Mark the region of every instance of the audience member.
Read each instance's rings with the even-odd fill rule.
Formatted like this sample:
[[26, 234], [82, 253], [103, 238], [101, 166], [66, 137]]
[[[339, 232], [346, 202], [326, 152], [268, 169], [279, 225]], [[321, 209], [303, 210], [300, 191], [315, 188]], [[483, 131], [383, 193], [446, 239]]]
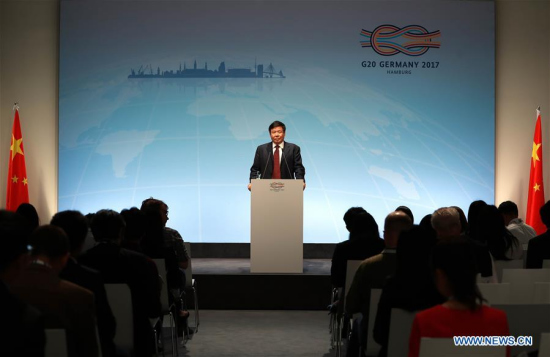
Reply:
[[507, 230], [502, 216], [494, 205], [489, 205], [481, 209], [479, 217], [479, 228], [480, 238], [486, 241], [489, 250], [492, 256], [496, 260], [506, 260], [521, 259], [523, 256], [523, 249], [518, 240]]
[[521, 245], [527, 245], [530, 239], [537, 235], [535, 230], [530, 226], [525, 223], [519, 216], [518, 207], [514, 202], [510, 201], [506, 201], [499, 204], [498, 211], [502, 214], [506, 228], [516, 237]]
[[[434, 272], [436, 286], [440, 294], [447, 300], [441, 304], [420, 312], [416, 314], [412, 327], [409, 342], [409, 357], [415, 357], [419, 356], [421, 338], [425, 337], [442, 338], [451, 338], [455, 336], [509, 336], [509, 330], [506, 316], [504, 312], [482, 304], [483, 299], [476, 285], [476, 274], [477, 270], [472, 247], [465, 238], [458, 237], [441, 240], [434, 249], [431, 261]], [[508, 357], [510, 352], [509, 347], [507, 351]]]
[[456, 209], [459, 214], [461, 226], [461, 235], [466, 235], [468, 230], [468, 222], [466, 216], [464, 212], [460, 207], [456, 206], [452, 206], [450, 207]]
[[350, 233], [349, 240], [336, 244], [332, 259], [331, 274], [331, 278], [333, 286], [338, 287], [342, 287], [345, 285], [347, 265], [347, 260], [363, 260], [380, 253], [384, 248], [384, 243], [379, 234], [378, 226], [372, 216], [367, 211], [362, 212], [357, 208], [352, 208], [354, 213], [349, 215], [349, 209], [344, 218], [347, 219], [346, 226]]
[[116, 331], [116, 322], [108, 302], [103, 280], [99, 272], [83, 265], [79, 263], [76, 259], [80, 254], [85, 240], [88, 233], [88, 224], [87, 220], [80, 212], [68, 210], [55, 214], [50, 223], [54, 226], [61, 228], [68, 235], [70, 250], [70, 256], [65, 267], [60, 273], [60, 278], [71, 282], [87, 289], [94, 293], [94, 297], [96, 310], [98, 331], [101, 344], [102, 354], [105, 357], [114, 356], [116, 349], [113, 341]]
[[431, 222], [432, 214], [428, 214], [422, 218], [419, 224], [419, 225], [424, 231], [427, 235], [428, 235], [435, 241], [437, 234], [433, 227]]
[[150, 317], [158, 317], [160, 313], [160, 284], [156, 267], [145, 255], [125, 249], [120, 247], [125, 225], [123, 218], [119, 213], [111, 210], [100, 210], [95, 215], [91, 223], [91, 227], [94, 237], [99, 244], [89, 250], [78, 258], [81, 263], [97, 270], [101, 273], [103, 279], [106, 284], [115, 283], [127, 283], [131, 290], [134, 325], [134, 335], [135, 355], [140, 356], [150, 356], [154, 350], [154, 338], [149, 320]]
[[468, 210], [468, 218], [467, 216], [468, 226], [467, 235], [472, 239], [483, 242], [484, 240], [480, 238], [479, 227], [479, 217], [482, 209], [487, 206], [487, 203], [481, 200], [478, 200], [471, 203]]
[[431, 223], [434, 230], [436, 231], [437, 237], [439, 240], [458, 236], [461, 234], [462, 227], [460, 221], [460, 216], [458, 212], [455, 208], [451, 207], [443, 207], [438, 209], [432, 214]]
[[543, 260], [550, 260], [550, 199], [540, 208], [540, 218], [547, 228], [546, 232], [530, 240], [528, 244], [526, 267], [529, 269], [539, 269], [543, 267]]
[[167, 227], [166, 224], [169, 219], [168, 215], [169, 211], [167, 204], [160, 200], [151, 198], [142, 201], [141, 211], [155, 210], [159, 212], [164, 230], [163, 235], [165, 246], [175, 250], [178, 258], [178, 263], [181, 269], [187, 269], [190, 258], [184, 244], [184, 240], [177, 230]]
[[124, 238], [121, 244], [123, 248], [138, 252], [143, 253], [141, 243], [145, 235], [146, 227], [146, 217], [144, 213], [136, 207], [131, 207], [133, 208], [121, 210], [121, 214], [126, 224], [124, 235]]
[[6, 356], [16, 356], [43, 357], [45, 348], [44, 319], [39, 310], [16, 297], [10, 290], [14, 283], [19, 280], [22, 273], [26, 268], [29, 262], [28, 248], [29, 250], [27, 230], [21, 217], [10, 211], [0, 210], [0, 302], [0, 316], [2, 316], [2, 326], [0, 336], [0, 343], [2, 354]]
[[376, 342], [381, 345], [379, 357], [385, 357], [387, 353], [390, 321], [392, 308], [400, 308], [411, 312], [428, 308], [443, 302], [443, 298], [437, 290], [433, 281], [429, 263], [430, 254], [436, 240], [421, 227], [417, 226], [410, 230], [401, 234], [398, 241], [396, 251], [397, 265], [395, 275], [389, 278], [384, 285], [378, 306], [373, 335]]
[[60, 228], [49, 225], [38, 227], [33, 233], [30, 242], [32, 246], [32, 262], [13, 286], [14, 293], [22, 299], [38, 308], [44, 315], [47, 328], [61, 328], [66, 330], [68, 355], [72, 357], [99, 356], [98, 340], [96, 334], [96, 325], [93, 293], [88, 290], [77, 285], [59, 278], [59, 273], [65, 266], [69, 257], [69, 244], [67, 236]]
[[40, 223], [38, 214], [35, 207], [29, 203], [21, 203], [18, 207], [16, 211], [17, 214], [24, 218], [27, 224], [28, 228], [31, 233], [38, 227]]
[[400, 206], [395, 209], [396, 212], [402, 212], [406, 214], [411, 220], [411, 221], [414, 225], [414, 216], [410, 208], [406, 206]]
[[402, 232], [411, 229], [413, 225], [412, 221], [408, 215], [401, 211], [396, 211], [391, 213], [386, 217], [384, 227], [384, 237], [385, 249], [379, 254], [365, 260], [359, 267], [355, 275], [346, 299], [346, 312], [350, 315], [361, 312], [361, 316], [354, 320], [354, 327], [352, 330], [352, 337], [347, 351], [349, 356], [358, 356], [359, 341], [364, 352], [367, 343], [365, 338], [367, 331], [369, 315], [370, 295], [371, 290], [376, 288], [381, 289], [387, 277], [395, 273], [396, 263], [396, 249], [399, 236]]

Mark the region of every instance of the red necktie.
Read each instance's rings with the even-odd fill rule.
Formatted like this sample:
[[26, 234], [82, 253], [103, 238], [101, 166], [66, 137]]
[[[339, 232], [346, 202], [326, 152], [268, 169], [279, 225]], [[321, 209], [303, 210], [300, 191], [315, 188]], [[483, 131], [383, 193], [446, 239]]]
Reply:
[[272, 179], [281, 179], [280, 167], [279, 150], [279, 145], [276, 145], [275, 148], [273, 164], [273, 170]]

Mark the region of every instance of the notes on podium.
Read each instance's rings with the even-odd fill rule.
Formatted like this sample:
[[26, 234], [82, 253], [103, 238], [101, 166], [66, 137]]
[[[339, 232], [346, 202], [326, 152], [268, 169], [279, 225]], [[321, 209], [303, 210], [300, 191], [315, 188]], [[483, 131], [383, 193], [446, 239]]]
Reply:
[[281, 179], [274, 180], [270, 179], [252, 180], [251, 195], [251, 273], [303, 273], [303, 180]]

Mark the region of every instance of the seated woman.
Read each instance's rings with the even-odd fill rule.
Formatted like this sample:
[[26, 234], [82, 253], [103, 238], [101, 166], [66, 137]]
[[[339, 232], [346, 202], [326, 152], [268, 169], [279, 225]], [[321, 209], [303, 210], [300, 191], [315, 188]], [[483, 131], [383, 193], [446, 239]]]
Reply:
[[[483, 298], [476, 284], [476, 275], [477, 271], [473, 249], [471, 244], [461, 237], [447, 239], [438, 243], [434, 249], [432, 257], [432, 266], [434, 270], [435, 283], [438, 291], [448, 299], [444, 303], [417, 313], [412, 326], [409, 342], [409, 357], [415, 357], [419, 356], [421, 337], [450, 338], [454, 336], [509, 336], [509, 329], [506, 314], [502, 311], [483, 305]], [[507, 357], [511, 351], [507, 348]]]

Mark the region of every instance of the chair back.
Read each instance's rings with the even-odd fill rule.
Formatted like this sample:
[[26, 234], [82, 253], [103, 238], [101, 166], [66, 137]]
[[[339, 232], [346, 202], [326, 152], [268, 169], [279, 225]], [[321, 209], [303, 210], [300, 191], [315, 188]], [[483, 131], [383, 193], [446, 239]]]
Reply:
[[541, 337], [539, 347], [539, 355], [540, 357], [545, 356], [550, 356], [550, 332], [546, 332], [541, 334]]
[[191, 253], [191, 246], [189, 242], [184, 242], [184, 245], [188, 253], [189, 257], [188, 266], [185, 270], [186, 284], [185, 288], [188, 289], [192, 288], [193, 284], [192, 264]]
[[550, 260], [546, 259], [547, 260], [543, 260], [543, 263], [542, 268], [545, 269], [550, 269]]
[[534, 296], [533, 295], [535, 284], [537, 282], [550, 282], [550, 269], [503, 269], [503, 283], [511, 283], [511, 303], [522, 304], [528, 304], [533, 303]]
[[170, 307], [168, 291], [167, 278], [167, 273], [165, 265], [165, 259], [153, 259], [157, 267], [158, 273], [159, 273], [159, 277], [162, 281], [162, 287], [160, 297], [162, 313], [164, 315], [169, 311]]
[[536, 304], [550, 304], [550, 282], [535, 282], [534, 285], [533, 303]]
[[452, 338], [422, 338], [421, 340], [419, 357], [506, 357], [506, 346], [455, 346], [454, 342]]
[[107, 294], [107, 298], [116, 320], [116, 332], [114, 341], [117, 346], [127, 351], [134, 351], [134, 330], [132, 304], [132, 300], [130, 288], [127, 284], [105, 284], [105, 289]]
[[371, 289], [370, 296], [369, 310], [368, 321], [368, 330], [367, 334], [366, 355], [369, 356], [378, 356], [381, 347], [374, 339], [373, 334], [378, 305], [382, 291], [382, 289]]
[[535, 350], [539, 347], [541, 333], [546, 332], [550, 332], [550, 304], [501, 304], [491, 306], [493, 307], [502, 310], [506, 313], [509, 327], [510, 336], [533, 336], [533, 346], [515, 346], [511, 348], [511, 355], [515, 356], [523, 352], [530, 352]]
[[393, 308], [391, 311], [390, 328], [388, 343], [388, 357], [403, 357], [408, 355], [408, 349], [409, 345], [408, 343], [413, 321], [416, 313], [407, 311], [406, 310]]
[[44, 357], [67, 357], [68, 355], [67, 344], [66, 333], [65, 329], [45, 329], [45, 334], [46, 340]]
[[348, 293], [353, 281], [355, 274], [363, 260], [349, 260], [347, 261], [346, 274], [346, 278], [344, 287], [345, 287], [344, 295], [347, 296], [347, 292]]
[[488, 305], [497, 304], [507, 304], [511, 303], [510, 294], [510, 283], [485, 283], [483, 284], [478, 284], [478, 287], [482, 295], [487, 301]]
[[503, 280], [503, 270], [506, 269], [523, 269], [524, 267], [523, 260], [519, 259], [515, 259], [517, 260], [495, 260], [494, 263], [497, 278], [499, 283], [504, 281]]

